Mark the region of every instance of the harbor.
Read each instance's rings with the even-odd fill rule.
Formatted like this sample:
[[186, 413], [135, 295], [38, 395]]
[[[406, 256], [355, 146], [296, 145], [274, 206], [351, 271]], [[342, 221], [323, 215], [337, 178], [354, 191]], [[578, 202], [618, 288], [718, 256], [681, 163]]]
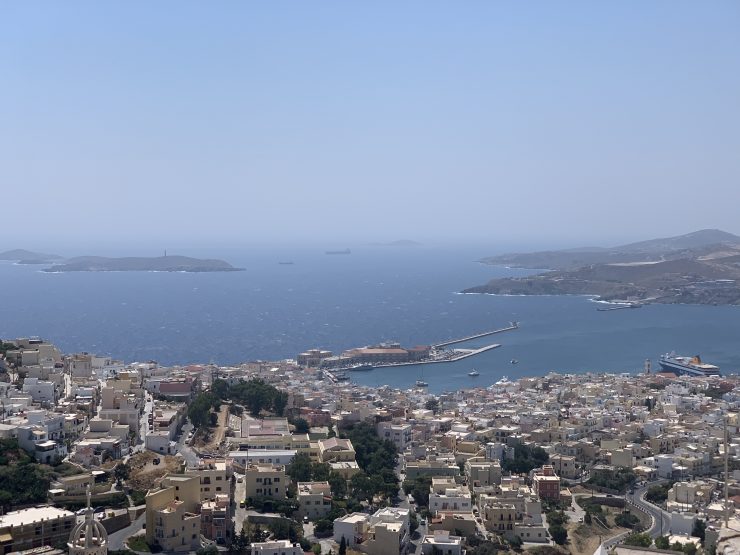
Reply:
[[[359, 362], [353, 359], [353, 363], [333, 367], [325, 365], [321, 367], [328, 379], [334, 383], [350, 380], [348, 372], [365, 371], [376, 369], [418, 366], [456, 362], [502, 347], [500, 343], [494, 343], [474, 348], [458, 348], [448, 349], [449, 346], [518, 329], [520, 325], [516, 322], [512, 322], [509, 326], [456, 339], [449, 340], [426, 347], [421, 347], [405, 350], [396, 344], [384, 344], [374, 347], [368, 347], [346, 351], [345, 356], [363, 356], [367, 358]], [[394, 354], [401, 351], [408, 352], [424, 352], [423, 356], [417, 359], [407, 360], [388, 360], [387, 353], [392, 350]], [[377, 362], [368, 359], [374, 356], [380, 358]], [[332, 358], [327, 358], [324, 362], [333, 362]]]

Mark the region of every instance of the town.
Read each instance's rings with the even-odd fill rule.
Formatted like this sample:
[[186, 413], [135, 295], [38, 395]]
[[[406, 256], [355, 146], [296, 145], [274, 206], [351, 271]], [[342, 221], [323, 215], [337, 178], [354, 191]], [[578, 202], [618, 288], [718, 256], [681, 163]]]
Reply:
[[[665, 372], [633, 374], [548, 374], [433, 395], [424, 386], [407, 389], [371, 388], [336, 379], [330, 368], [347, 365], [318, 348], [288, 360], [250, 362], [228, 368], [212, 364], [169, 367], [150, 361], [129, 363], [85, 352], [64, 354], [49, 340], [21, 338], [0, 341], [0, 543], [3, 554], [50, 555], [94, 555], [144, 553], [250, 554], [485, 555], [526, 551], [538, 555], [641, 555], [651, 553], [718, 554], [740, 550], [740, 380], [735, 376], [680, 376]], [[354, 350], [344, 357], [354, 364], [406, 362], [427, 356], [428, 348], [401, 349], [395, 344], [383, 349]]]

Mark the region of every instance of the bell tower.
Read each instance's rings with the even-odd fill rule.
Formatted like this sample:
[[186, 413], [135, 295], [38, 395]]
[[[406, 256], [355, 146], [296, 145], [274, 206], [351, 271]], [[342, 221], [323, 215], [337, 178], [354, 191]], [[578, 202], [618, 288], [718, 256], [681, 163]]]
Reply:
[[106, 531], [102, 524], [94, 518], [93, 511], [91, 504], [91, 492], [89, 484], [87, 490], [87, 509], [85, 513], [85, 520], [74, 527], [70, 535], [68, 544], [69, 555], [107, 555], [108, 551], [108, 536]]

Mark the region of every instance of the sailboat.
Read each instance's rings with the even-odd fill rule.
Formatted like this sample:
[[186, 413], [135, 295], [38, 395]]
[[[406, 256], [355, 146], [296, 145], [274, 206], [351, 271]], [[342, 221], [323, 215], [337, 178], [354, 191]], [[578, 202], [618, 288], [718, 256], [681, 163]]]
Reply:
[[423, 388], [428, 387], [429, 384], [421, 379], [423, 377], [423, 373], [424, 372], [420, 371], [419, 379], [417, 379], [415, 383], [416, 387]]

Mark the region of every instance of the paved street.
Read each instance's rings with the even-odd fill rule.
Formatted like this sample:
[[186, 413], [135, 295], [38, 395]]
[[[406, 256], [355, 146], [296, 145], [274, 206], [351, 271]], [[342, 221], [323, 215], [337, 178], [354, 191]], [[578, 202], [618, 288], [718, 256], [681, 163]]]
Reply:
[[129, 526], [111, 534], [108, 537], [108, 547], [109, 551], [121, 550], [125, 540], [142, 530], [146, 519], [145, 513], [144, 513]]

